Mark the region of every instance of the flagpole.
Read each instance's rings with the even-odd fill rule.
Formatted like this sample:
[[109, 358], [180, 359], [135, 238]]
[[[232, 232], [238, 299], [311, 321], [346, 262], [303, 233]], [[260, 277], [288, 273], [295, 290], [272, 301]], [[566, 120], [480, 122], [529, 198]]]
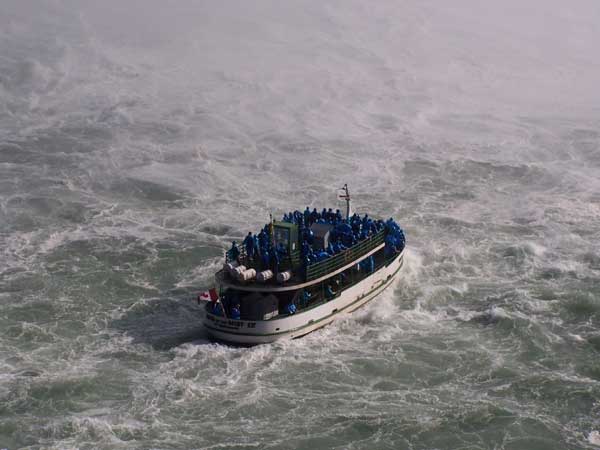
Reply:
[[343, 188], [341, 188], [344, 192], [344, 196], [340, 197], [346, 201], [346, 220], [349, 220], [350, 208], [350, 197], [347, 184], [344, 184]]

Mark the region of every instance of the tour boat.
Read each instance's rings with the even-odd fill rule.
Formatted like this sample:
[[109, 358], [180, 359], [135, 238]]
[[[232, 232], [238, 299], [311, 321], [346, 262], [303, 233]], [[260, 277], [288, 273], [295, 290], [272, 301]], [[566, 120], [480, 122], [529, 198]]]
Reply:
[[272, 220], [256, 235], [248, 234], [239, 248], [235, 242], [226, 254], [223, 268], [215, 274], [217, 287], [197, 299], [206, 299], [204, 324], [210, 337], [218, 341], [244, 345], [269, 343], [281, 339], [298, 338], [324, 326], [364, 305], [390, 286], [403, 265], [405, 242], [404, 233], [392, 218], [385, 221], [355, 214], [350, 217], [350, 197], [346, 184], [338, 196], [346, 202], [346, 214], [331, 209], [296, 211], [284, 215], [282, 222]]

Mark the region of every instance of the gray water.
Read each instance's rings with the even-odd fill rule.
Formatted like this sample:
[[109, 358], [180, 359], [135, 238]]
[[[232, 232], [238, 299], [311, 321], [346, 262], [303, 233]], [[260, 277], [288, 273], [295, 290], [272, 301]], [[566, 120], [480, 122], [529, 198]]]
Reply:
[[[0, 14], [0, 448], [209, 449], [600, 449], [600, 50], [600, 7], [597, 1], [394, 1], [272, 2], [135, 1], [1, 1]], [[245, 349], [210, 343], [201, 322], [201, 312], [190, 298], [209, 287], [228, 244], [289, 209], [336, 207], [335, 189], [348, 182], [357, 212], [384, 217], [394, 216], [407, 231], [407, 263], [394, 287], [350, 317], [302, 339]]]

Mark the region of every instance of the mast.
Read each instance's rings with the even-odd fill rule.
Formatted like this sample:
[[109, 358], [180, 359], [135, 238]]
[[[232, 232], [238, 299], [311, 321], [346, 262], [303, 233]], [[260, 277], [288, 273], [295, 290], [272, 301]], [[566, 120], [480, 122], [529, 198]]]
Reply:
[[350, 210], [350, 201], [351, 201], [347, 184], [344, 184], [343, 188], [340, 189], [344, 192], [343, 195], [339, 195], [339, 198], [345, 200], [346, 202], [346, 220], [350, 219], [349, 218]]
[[274, 228], [273, 217], [272, 213], [269, 213], [269, 235], [270, 241], [273, 246], [275, 245], [274, 240]]

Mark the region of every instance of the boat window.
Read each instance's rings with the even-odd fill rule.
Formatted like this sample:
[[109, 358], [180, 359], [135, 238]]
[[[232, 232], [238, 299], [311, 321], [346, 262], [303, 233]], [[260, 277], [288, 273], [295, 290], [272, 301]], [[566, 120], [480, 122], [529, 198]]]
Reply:
[[280, 227], [275, 227], [274, 230], [274, 237], [276, 245], [280, 244], [281, 243], [286, 249], [289, 248], [290, 236], [290, 230], [286, 228]]

